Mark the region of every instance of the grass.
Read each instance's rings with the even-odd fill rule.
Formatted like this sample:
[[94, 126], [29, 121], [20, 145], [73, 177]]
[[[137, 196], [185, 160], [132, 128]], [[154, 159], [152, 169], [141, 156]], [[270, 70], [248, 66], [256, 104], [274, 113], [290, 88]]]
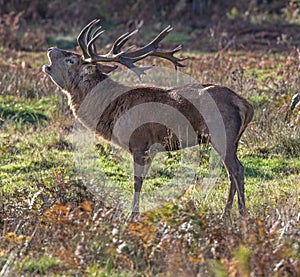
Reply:
[[52, 270], [53, 271], [56, 266], [59, 266], [60, 262], [58, 259], [49, 257], [41, 257], [38, 259], [33, 261], [31, 260], [25, 261], [19, 265], [20, 269], [21, 270], [26, 273], [28, 273], [34, 275], [38, 274], [45, 275], [48, 271]]
[[[248, 219], [240, 219], [235, 202], [230, 220], [221, 220], [220, 216], [226, 201], [228, 186], [226, 174], [210, 148], [192, 149], [186, 152], [165, 154], [157, 158], [144, 184], [144, 211], [138, 222], [126, 220], [132, 194], [132, 178], [130, 157], [118, 149], [99, 141], [87, 133], [84, 138], [90, 140], [90, 148], [81, 149], [76, 143], [76, 126], [63, 98], [55, 87], [40, 71], [40, 66], [47, 62], [45, 55], [33, 53], [11, 53], [15, 64], [11, 66], [1, 60], [0, 127], [0, 222], [1, 230], [0, 253], [0, 275], [45, 276], [180, 276], [240, 276], [296, 276], [300, 273], [299, 222], [300, 146], [298, 117], [289, 110], [290, 101], [294, 93], [299, 91], [300, 75], [296, 69], [299, 64], [298, 56], [293, 53], [270, 54], [258, 53], [228, 53], [213, 54], [193, 53], [185, 70], [201, 82], [214, 82], [223, 84], [232, 88], [252, 102], [255, 109], [255, 117], [242, 138], [238, 155], [245, 168], [246, 196], [249, 213]], [[207, 182], [207, 175], [213, 182]]]

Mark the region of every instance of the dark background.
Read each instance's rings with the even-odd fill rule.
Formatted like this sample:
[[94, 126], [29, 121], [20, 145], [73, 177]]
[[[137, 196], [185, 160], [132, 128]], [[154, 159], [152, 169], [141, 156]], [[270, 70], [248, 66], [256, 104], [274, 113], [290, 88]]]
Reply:
[[44, 51], [49, 45], [55, 45], [64, 48], [74, 48], [76, 44], [76, 37], [81, 28], [94, 18], [100, 18], [104, 28], [109, 31], [101, 38], [101, 43], [107, 44], [124, 32], [142, 26], [139, 37], [139, 42], [152, 37], [164, 27], [170, 24], [175, 27], [175, 31], [166, 39], [166, 43], [183, 43], [186, 50], [214, 51], [223, 50], [252, 50], [284, 51], [300, 46], [300, 0], [235, 0], [231, 1], [215, 0], [181, 0], [177, 1], [165, 0], [132, 0], [128, 1], [118, 0], [93, 0], [89, 1], [73, 0], [62, 1], [58, 0], [14, 0], [8, 1], [0, 0], [0, 47], [20, 50]]

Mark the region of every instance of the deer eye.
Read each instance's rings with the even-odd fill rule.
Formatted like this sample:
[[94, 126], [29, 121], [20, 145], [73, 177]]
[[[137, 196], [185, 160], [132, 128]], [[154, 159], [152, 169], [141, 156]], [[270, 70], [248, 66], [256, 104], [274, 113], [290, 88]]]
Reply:
[[74, 60], [73, 60], [69, 58], [68, 58], [64, 61], [69, 65], [74, 64]]

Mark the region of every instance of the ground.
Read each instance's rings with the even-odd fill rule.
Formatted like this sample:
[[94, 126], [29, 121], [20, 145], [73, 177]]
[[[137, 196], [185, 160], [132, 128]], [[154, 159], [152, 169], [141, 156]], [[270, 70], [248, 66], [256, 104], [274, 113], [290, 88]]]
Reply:
[[[47, 62], [46, 54], [42, 53], [14, 52], [1, 54], [12, 57], [14, 63], [7, 63], [5, 57], [1, 61], [1, 98], [0, 106], [1, 124], [0, 142], [1, 162], [1, 232], [0, 254], [1, 274], [64, 276], [138, 276], [142, 275], [175, 276], [251, 276], [297, 276], [300, 272], [299, 255], [299, 192], [300, 150], [298, 110], [290, 107], [292, 97], [299, 91], [299, 51], [276, 53], [252, 52], [182, 53], [190, 57], [183, 71], [204, 83], [216, 83], [228, 86], [250, 101], [255, 109], [255, 116], [242, 138], [238, 154], [245, 167], [246, 197], [249, 214], [247, 218], [239, 218], [236, 202], [231, 216], [228, 220], [219, 219], [226, 200], [228, 184], [224, 170], [218, 165], [218, 176], [213, 186], [208, 189], [203, 187], [204, 177], [209, 173], [211, 150], [209, 146], [200, 149], [201, 157], [191, 169], [198, 168], [198, 178], [171, 201], [162, 201], [153, 209], [146, 209], [138, 221], [127, 221], [127, 211], [118, 206], [118, 199], [107, 200], [102, 194], [89, 190], [87, 177], [78, 173], [74, 156], [74, 120], [61, 93], [40, 70], [41, 65]], [[95, 144], [96, 163], [100, 170], [114, 186], [131, 195], [132, 177], [127, 167], [129, 157], [117, 149], [97, 140]], [[169, 180], [176, 177], [176, 167], [180, 168], [181, 155], [174, 153], [162, 157], [146, 181], [145, 190], [151, 193], [158, 193]]]

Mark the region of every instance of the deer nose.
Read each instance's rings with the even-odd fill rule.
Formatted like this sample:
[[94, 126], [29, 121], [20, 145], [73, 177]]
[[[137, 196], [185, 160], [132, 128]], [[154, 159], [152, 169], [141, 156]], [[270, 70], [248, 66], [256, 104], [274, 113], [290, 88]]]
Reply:
[[55, 47], [51, 47], [49, 48], [48, 48], [47, 52], [61, 52], [63, 51]]
[[59, 58], [64, 56], [64, 55], [63, 51], [55, 47], [52, 47], [48, 49], [47, 53], [50, 58], [56, 58], [54, 57]]

